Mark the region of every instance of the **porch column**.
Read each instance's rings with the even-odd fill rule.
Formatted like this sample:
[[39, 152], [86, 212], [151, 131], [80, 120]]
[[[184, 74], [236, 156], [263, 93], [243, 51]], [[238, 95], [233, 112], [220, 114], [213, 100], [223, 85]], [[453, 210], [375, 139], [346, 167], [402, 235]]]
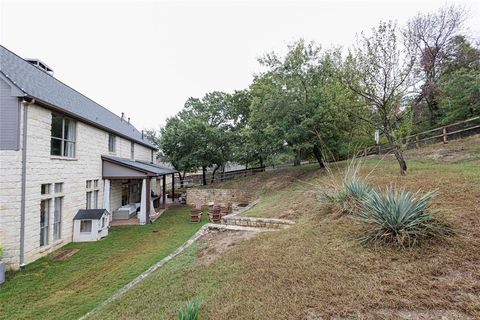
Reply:
[[173, 172], [172, 177], [172, 203], [174, 203], [175, 199], [175, 177]]
[[103, 202], [103, 208], [107, 210], [110, 214], [110, 217], [112, 217], [112, 214], [110, 210], [110, 179], [105, 179], [104, 182]]
[[146, 224], [147, 216], [147, 192], [146, 188], [147, 182], [146, 184], [146, 179], [144, 179], [143, 178], [142, 183], [141, 200], [139, 218], [139, 223], [142, 225]]
[[151, 194], [151, 178], [149, 177], [146, 179], [143, 180], [146, 181], [146, 213], [145, 217], [146, 217], [145, 223], [147, 224], [150, 223], [150, 216], [152, 207]]
[[162, 178], [162, 203], [164, 209], [166, 206], [166, 175], [163, 175]]

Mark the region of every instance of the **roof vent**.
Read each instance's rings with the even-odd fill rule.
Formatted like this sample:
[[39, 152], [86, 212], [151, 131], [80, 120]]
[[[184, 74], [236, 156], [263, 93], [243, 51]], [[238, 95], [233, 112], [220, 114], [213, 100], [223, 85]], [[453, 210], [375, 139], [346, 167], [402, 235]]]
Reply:
[[53, 69], [52, 69], [46, 64], [40, 60], [39, 59], [35, 59], [31, 58], [33, 59], [25, 59], [26, 61], [40, 69], [48, 73], [53, 76]]

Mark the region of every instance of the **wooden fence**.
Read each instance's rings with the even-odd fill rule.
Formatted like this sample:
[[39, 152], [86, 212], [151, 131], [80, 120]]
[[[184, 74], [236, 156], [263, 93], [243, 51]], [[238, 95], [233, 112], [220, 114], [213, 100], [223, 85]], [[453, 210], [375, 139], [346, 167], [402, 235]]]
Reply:
[[[480, 134], [480, 117], [476, 117], [433, 129], [400, 138], [399, 140], [403, 149], [408, 149], [419, 148], [424, 145], [441, 142], [446, 143], [449, 141], [476, 134]], [[212, 182], [212, 172], [207, 172], [206, 179], [208, 184], [222, 182], [257, 174], [261, 172], [277, 170], [293, 166], [293, 162], [263, 167], [258, 167], [222, 172], [217, 172]], [[203, 181], [202, 174], [187, 175], [182, 181], [176, 175], [175, 180], [175, 188], [185, 187], [189, 186], [202, 185]], [[391, 147], [387, 144], [381, 144], [365, 149], [364, 153], [358, 156], [363, 156], [375, 154], [383, 154], [391, 152]], [[301, 164], [308, 164], [313, 162], [307, 161], [302, 161]]]
[[[466, 120], [447, 125], [404, 137], [398, 139], [401, 145], [402, 149], [408, 149], [419, 148], [425, 145], [442, 142], [447, 143], [449, 141], [480, 133], [480, 117], [475, 117]], [[391, 151], [391, 147], [387, 144], [380, 144], [366, 149], [364, 155], [381, 154], [389, 153]]]
[[[269, 166], [260, 167], [256, 167], [245, 169], [235, 170], [224, 172], [217, 172], [212, 183], [212, 172], [207, 172], [206, 179], [208, 184], [228, 181], [240, 178], [257, 174], [261, 172], [278, 170], [294, 166], [293, 162], [291, 163], [277, 164]], [[183, 183], [183, 187], [202, 185], [203, 181], [203, 177], [202, 174], [194, 174], [186, 176], [183, 180], [178, 179], [178, 175], [175, 179], [175, 188], [180, 188]], [[312, 163], [313, 162], [307, 161], [302, 161], [301, 165]]]

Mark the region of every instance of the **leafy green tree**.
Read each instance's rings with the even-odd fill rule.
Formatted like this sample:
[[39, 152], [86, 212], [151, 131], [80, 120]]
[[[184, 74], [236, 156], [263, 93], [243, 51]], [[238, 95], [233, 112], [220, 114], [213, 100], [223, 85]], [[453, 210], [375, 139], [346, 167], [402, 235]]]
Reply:
[[440, 124], [448, 124], [457, 121], [480, 115], [480, 50], [471, 45], [464, 36], [456, 36], [451, 42], [449, 51], [450, 55], [449, 59], [445, 62], [439, 82], [439, 87], [442, 93], [439, 99], [440, 119]]
[[466, 15], [466, 11], [461, 7], [454, 5], [450, 5], [441, 8], [435, 12], [431, 13], [420, 13], [408, 21], [403, 33], [409, 45], [411, 52], [419, 55], [416, 60], [421, 84], [420, 93], [416, 100], [416, 107], [421, 107], [423, 101], [428, 113], [428, 118], [430, 126], [434, 125], [438, 116], [441, 93], [439, 86], [442, 70], [449, 56], [449, 48], [452, 38], [462, 30]]
[[359, 108], [371, 110], [371, 117], [362, 119], [377, 127], [381, 128], [400, 166], [400, 173], [404, 176], [407, 172], [407, 165], [395, 135], [395, 130], [398, 125], [398, 121], [410, 89], [414, 82], [412, 71], [415, 62], [414, 57], [410, 56], [408, 49], [398, 42], [398, 36], [396, 25], [391, 22], [381, 22], [377, 28], [373, 29], [373, 33], [370, 37], [363, 34], [357, 39], [357, 43], [345, 61], [343, 77], [347, 86], [357, 95], [361, 103]]

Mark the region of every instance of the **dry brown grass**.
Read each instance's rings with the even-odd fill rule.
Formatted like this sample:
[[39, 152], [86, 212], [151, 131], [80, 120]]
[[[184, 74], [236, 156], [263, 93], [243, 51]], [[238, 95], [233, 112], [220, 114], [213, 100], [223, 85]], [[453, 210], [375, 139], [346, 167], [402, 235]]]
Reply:
[[[364, 176], [376, 167], [368, 179], [369, 183], [380, 186], [396, 185], [413, 191], [438, 189], [439, 195], [432, 204], [455, 231], [455, 235], [441, 240], [430, 241], [410, 250], [400, 250], [384, 247], [362, 247], [356, 239], [362, 227], [347, 215], [336, 219], [326, 207], [314, 199], [323, 186], [328, 186], [329, 178], [323, 171], [302, 169], [303, 173], [310, 172], [301, 182], [297, 177], [284, 185], [284, 177], [260, 177], [265, 186], [262, 202], [248, 214], [262, 216], [282, 216], [286, 212], [299, 222], [292, 228], [271, 233], [264, 233], [235, 245], [207, 265], [199, 265], [195, 248], [176, 259], [167, 268], [160, 270], [100, 313], [94, 318], [153, 318], [166, 319], [174, 317], [179, 306], [192, 297], [202, 302], [201, 314], [207, 319], [435, 319], [445, 316], [449, 319], [480, 319], [480, 162], [476, 160], [463, 163], [447, 163], [439, 161], [410, 161], [410, 174], [405, 177], [399, 176], [396, 162], [384, 160], [378, 165], [373, 161], [367, 161], [361, 171]], [[249, 187], [246, 179], [243, 185]]]

